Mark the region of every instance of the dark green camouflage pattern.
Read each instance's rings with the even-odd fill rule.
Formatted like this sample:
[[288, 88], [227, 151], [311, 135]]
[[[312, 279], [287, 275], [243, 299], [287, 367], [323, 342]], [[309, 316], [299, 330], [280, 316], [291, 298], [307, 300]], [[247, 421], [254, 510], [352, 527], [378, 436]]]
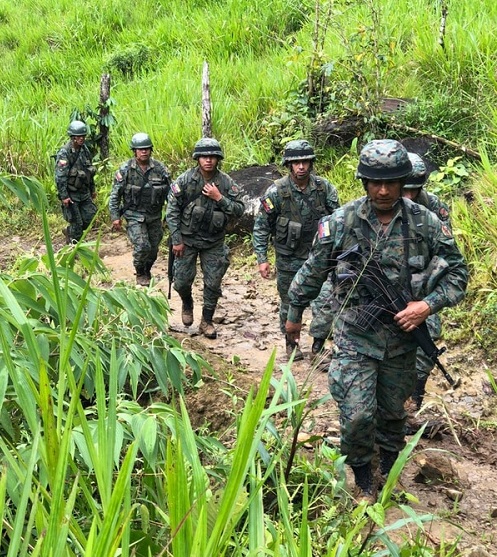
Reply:
[[412, 172], [412, 166], [407, 151], [403, 145], [397, 141], [389, 139], [384, 139], [380, 140], [374, 140], [366, 144], [361, 151], [359, 161], [356, 177], [361, 179], [382, 180], [392, 180], [406, 178]]
[[56, 154], [55, 180], [58, 196], [61, 201], [70, 198], [72, 202], [68, 205], [60, 204], [64, 218], [69, 223], [68, 235], [71, 240], [78, 241], [93, 219], [98, 209], [92, 199], [95, 194], [95, 188], [94, 177], [96, 170], [92, 163], [91, 156], [87, 146], [83, 144], [79, 150], [74, 148], [70, 140]]
[[[172, 185], [166, 212], [166, 218], [173, 245], [185, 244], [185, 252], [183, 257], [174, 259], [174, 288], [183, 299], [190, 296], [197, 269], [197, 259], [200, 259], [204, 285], [204, 310], [214, 310], [221, 295], [221, 283], [229, 265], [229, 249], [225, 242], [226, 230], [230, 220], [243, 214], [245, 206], [242, 200], [242, 192], [230, 176], [219, 170], [215, 174], [208, 182], [216, 185], [223, 197], [217, 202], [201, 194], [206, 181], [197, 166], [186, 171], [176, 179]], [[194, 212], [197, 209], [203, 212], [202, 220], [194, 224]]]
[[163, 236], [162, 212], [170, 186], [169, 172], [164, 164], [152, 158], [149, 159], [148, 167], [144, 172], [137, 163], [135, 158], [131, 158], [121, 165], [115, 176], [113, 185], [109, 200], [109, 209], [112, 221], [124, 218], [126, 222], [126, 228], [128, 236], [133, 246], [133, 263], [139, 274], [145, 274], [140, 271], [149, 270], [157, 259], [159, 246]]
[[[415, 358], [416, 346], [410, 337], [393, 323], [377, 322], [374, 328], [365, 332], [355, 327], [355, 321], [370, 301], [366, 292], [351, 281], [337, 284], [335, 277], [350, 273], [351, 263], [347, 260], [336, 261], [337, 254], [358, 244], [364, 253], [378, 258], [389, 280], [405, 292], [412, 288], [408, 277], [413, 277], [413, 294], [416, 299], [426, 301], [434, 314], [445, 307], [456, 305], [464, 296], [468, 280], [466, 264], [447, 226], [443, 225], [429, 210], [406, 199], [399, 203], [398, 211], [385, 233], [368, 199], [364, 197], [347, 204], [319, 222], [319, 240], [314, 245], [307, 260], [295, 276], [289, 291], [290, 306], [287, 319], [294, 323], [300, 322], [304, 308], [318, 295], [334, 264], [335, 297], [339, 305], [333, 328], [333, 338], [336, 350], [330, 369], [330, 391], [339, 404], [342, 428], [342, 444], [349, 464], [360, 465], [370, 461], [373, 456], [375, 440], [387, 450], [397, 450], [403, 445], [404, 403], [413, 391], [416, 380]], [[405, 244], [401, 228], [401, 205], [405, 206], [409, 231], [409, 273], [406, 272], [404, 257]]]
[[[307, 236], [310, 240], [303, 244], [299, 244], [293, 254], [282, 253], [275, 244], [276, 256], [277, 288], [280, 296], [280, 329], [284, 334], [286, 318], [288, 310], [288, 289], [297, 270], [302, 266], [308, 255], [317, 229], [318, 219], [313, 211], [311, 206], [323, 216], [334, 212], [339, 206], [339, 199], [337, 190], [328, 180], [311, 174], [309, 183], [305, 192], [301, 192], [294, 183], [290, 176], [285, 177], [270, 186], [263, 198], [265, 203], [274, 208], [268, 213], [262, 205], [254, 221], [253, 238], [253, 247], [257, 257], [258, 264], [267, 262], [269, 244], [274, 241], [276, 222], [279, 216], [293, 220], [298, 219], [300, 223], [305, 223], [303, 227], [308, 226]], [[284, 211], [284, 206], [281, 186], [285, 186], [291, 193], [292, 199], [291, 206]]]

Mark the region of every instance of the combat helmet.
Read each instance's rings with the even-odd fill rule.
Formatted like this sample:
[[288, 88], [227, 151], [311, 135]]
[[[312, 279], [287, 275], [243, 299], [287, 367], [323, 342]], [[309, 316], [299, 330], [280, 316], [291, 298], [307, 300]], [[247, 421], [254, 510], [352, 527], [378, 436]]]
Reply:
[[412, 165], [405, 147], [399, 141], [388, 139], [374, 140], [366, 144], [361, 151], [356, 176], [364, 181], [371, 180], [387, 180], [406, 179], [411, 173], [412, 169]]
[[404, 189], [415, 189], [422, 188], [426, 182], [428, 177], [427, 169], [425, 164], [423, 160], [418, 154], [409, 152], [408, 155], [412, 165], [412, 172], [408, 177], [404, 186]]
[[307, 140], [292, 140], [285, 145], [282, 161], [282, 164], [286, 166], [289, 162], [303, 160], [315, 160], [316, 156], [312, 147]]
[[85, 123], [79, 120], [74, 120], [68, 125], [67, 133], [70, 137], [85, 136], [88, 134], [88, 128]]
[[130, 147], [132, 150], [139, 149], [146, 149], [148, 148], [153, 149], [153, 144], [150, 136], [146, 133], [139, 132], [139, 133], [134, 134], [131, 140]]
[[224, 157], [221, 147], [218, 141], [213, 138], [204, 137], [195, 143], [193, 152], [192, 157], [196, 160], [203, 156], [215, 156], [222, 160]]

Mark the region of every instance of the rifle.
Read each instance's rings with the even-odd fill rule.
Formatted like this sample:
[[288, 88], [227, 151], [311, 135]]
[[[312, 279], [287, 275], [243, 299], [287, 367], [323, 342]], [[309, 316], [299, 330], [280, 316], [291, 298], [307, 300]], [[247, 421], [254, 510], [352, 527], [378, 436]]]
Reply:
[[168, 266], [167, 270], [168, 282], [168, 299], [171, 299], [171, 294], [172, 284], [174, 280], [174, 264], [175, 256], [173, 250], [172, 238], [169, 235], [168, 244]]
[[[356, 284], [364, 286], [372, 299], [362, 310], [355, 323], [360, 330], [365, 332], [371, 329], [377, 322], [384, 322], [406, 308], [410, 299], [390, 281], [377, 260], [373, 257], [369, 257], [359, 273], [353, 273], [339, 274], [337, 278], [339, 282], [352, 281]], [[446, 347], [438, 348], [435, 344], [430, 335], [426, 322], [422, 322], [416, 329], [409, 333], [417, 344], [440, 370], [453, 389], [460, 385], [460, 380], [455, 380], [447, 371], [438, 357], [446, 351]], [[338, 256], [336, 260], [345, 260], [352, 255], [357, 255], [364, 259], [358, 244]]]

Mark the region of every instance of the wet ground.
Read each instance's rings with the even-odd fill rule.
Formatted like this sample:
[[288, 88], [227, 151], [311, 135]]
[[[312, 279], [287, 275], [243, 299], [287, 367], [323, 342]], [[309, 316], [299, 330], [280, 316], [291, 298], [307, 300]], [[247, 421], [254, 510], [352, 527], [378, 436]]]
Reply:
[[[494, 434], [497, 423], [497, 397], [490, 385], [487, 375], [489, 367], [482, 355], [466, 346], [449, 347], [442, 359], [451, 374], [461, 379], [461, 386], [453, 391], [440, 372], [435, 371], [429, 381], [425, 408], [417, 418], [420, 423], [428, 421], [431, 438], [422, 438], [402, 475], [403, 487], [419, 499], [417, 511], [438, 512], [448, 520], [432, 524], [429, 534], [430, 541], [436, 546], [442, 540], [453, 540], [461, 536], [460, 547], [466, 555], [497, 555], [497, 493], [496, 470], [497, 457]], [[188, 403], [192, 421], [196, 425], [209, 424], [212, 429], [220, 432], [232, 422], [231, 402], [225, 393], [227, 385], [241, 398], [259, 380], [274, 349], [277, 354], [277, 374], [286, 362], [283, 337], [278, 329], [278, 303], [275, 281], [260, 279], [255, 262], [244, 262], [244, 256], [235, 253], [234, 261], [224, 280], [223, 293], [215, 317], [219, 338], [210, 340], [198, 335], [201, 307], [201, 282], [197, 283], [194, 290], [195, 318], [193, 327], [186, 328], [181, 324], [180, 301], [173, 289], [171, 303], [170, 332], [204, 355], [216, 369], [224, 374], [222, 382], [207, 379], [199, 392], [191, 395]], [[104, 261], [111, 270], [113, 279], [135, 282], [131, 260], [131, 249], [124, 234], [111, 233], [105, 239], [101, 252]], [[301, 342], [306, 359], [291, 366], [298, 385], [311, 385], [310, 400], [316, 400], [328, 394], [327, 374], [311, 363], [310, 350], [312, 340], [306, 332], [310, 314], [307, 314]], [[318, 436], [323, 442], [338, 443], [338, 415], [335, 403], [330, 400], [313, 413], [304, 426], [303, 434]], [[162, 255], [153, 270], [154, 279], [151, 292], [159, 290], [167, 293], [167, 261]]]

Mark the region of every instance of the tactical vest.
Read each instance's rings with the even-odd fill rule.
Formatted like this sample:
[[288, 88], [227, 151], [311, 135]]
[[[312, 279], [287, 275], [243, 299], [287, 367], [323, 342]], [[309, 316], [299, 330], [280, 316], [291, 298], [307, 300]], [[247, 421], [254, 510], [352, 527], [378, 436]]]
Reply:
[[[181, 187], [186, 189], [180, 192], [178, 196], [183, 197], [182, 201], [183, 209], [181, 213], [181, 223], [180, 228], [182, 236], [191, 237], [197, 234], [208, 237], [210, 241], [214, 242], [223, 238], [228, 220], [227, 215], [220, 209], [215, 201], [202, 194], [202, 189], [204, 184], [203, 180], [195, 181], [191, 179], [197, 169], [194, 168], [189, 171], [181, 182]], [[221, 174], [217, 186], [223, 195], [227, 194]]]
[[166, 199], [168, 185], [164, 183], [162, 175], [162, 168], [156, 165], [146, 170], [145, 173], [140, 172], [135, 165], [129, 165], [123, 178], [125, 183], [124, 190], [124, 204], [125, 210], [154, 214], [161, 211]]
[[[411, 294], [411, 276], [425, 269], [432, 257], [428, 244], [425, 239], [428, 233], [428, 226], [426, 221], [422, 219], [420, 206], [413, 202], [410, 208], [404, 205], [407, 222], [401, 225], [403, 229], [402, 236], [397, 237], [402, 244], [402, 248], [395, 258], [391, 255], [390, 260], [395, 259], [395, 266], [399, 269], [397, 284]], [[373, 251], [374, 242], [371, 237], [372, 232], [369, 224], [357, 215], [357, 209], [365, 199], [363, 198], [352, 203], [349, 209], [344, 212], [344, 218], [338, 227], [336, 236], [339, 250], [352, 248], [352, 244], [358, 243], [363, 254], [372, 256], [381, 260], [389, 250], [378, 249]], [[361, 273], [362, 264], [355, 260], [341, 261], [337, 264], [335, 258], [330, 264], [330, 269], [336, 265], [335, 274], [337, 284], [336, 297], [348, 307], [364, 304], [370, 301], [370, 297], [365, 288], [359, 285], [351, 291], [350, 284], [344, 284], [340, 287], [340, 278], [352, 273]], [[390, 240], [386, 240], [387, 246]], [[333, 241], [332, 236], [329, 241]]]
[[304, 259], [308, 256], [315, 235], [317, 231], [319, 219], [327, 214], [326, 205], [326, 192], [321, 179], [313, 177], [317, 195], [308, 195], [302, 203], [307, 204], [312, 218], [302, 219], [301, 210], [292, 194], [291, 186], [288, 176], [274, 181], [278, 195], [281, 200], [281, 211], [274, 224], [273, 237], [275, 249], [278, 254]]
[[77, 153], [73, 151], [71, 141], [66, 146], [68, 157], [68, 164], [69, 168], [67, 180], [67, 188], [68, 192], [75, 192], [90, 188], [93, 177], [95, 173], [95, 169], [92, 165], [91, 157], [88, 149], [84, 144]]

